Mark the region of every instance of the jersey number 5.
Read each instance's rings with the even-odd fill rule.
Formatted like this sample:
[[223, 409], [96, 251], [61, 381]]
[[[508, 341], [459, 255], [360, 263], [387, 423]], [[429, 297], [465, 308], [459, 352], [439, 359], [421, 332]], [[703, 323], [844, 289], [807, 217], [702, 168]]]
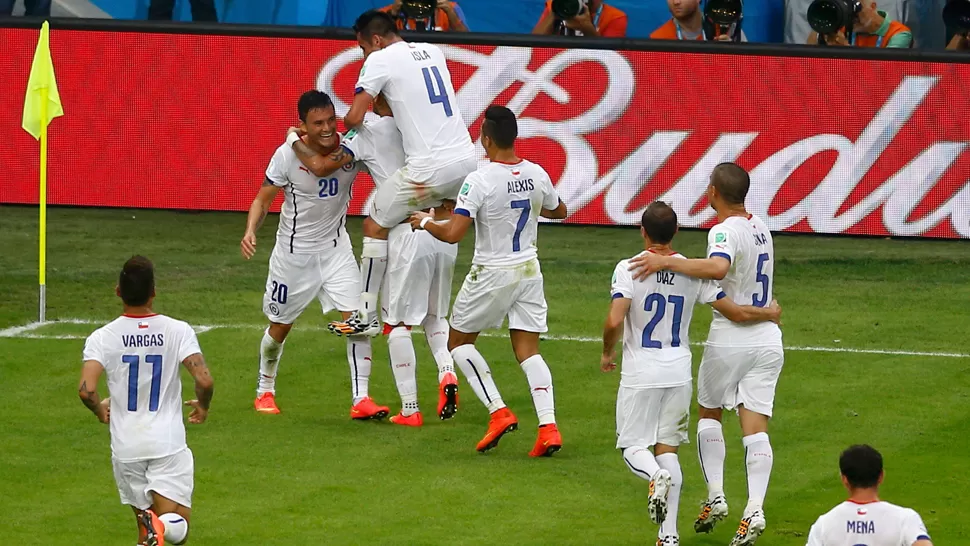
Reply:
[[[127, 407], [128, 411], [137, 411], [138, 385], [139, 366], [140, 360], [139, 355], [122, 355], [122, 361], [129, 365], [128, 386], [128, 402]], [[162, 368], [162, 355], [145, 355], [145, 361], [152, 365], [152, 378], [150, 390], [149, 411], [158, 411], [160, 392], [160, 387]]]
[[[426, 85], [430, 102], [432, 104], [442, 104], [446, 117], [451, 117], [453, 113], [452, 107], [441, 75], [437, 66], [421, 68]], [[437, 86], [438, 92], [435, 91], [435, 83]], [[432, 80], [433, 75], [434, 83]]]
[[752, 297], [752, 305], [756, 307], [765, 307], [768, 301], [768, 296], [770, 279], [767, 275], [763, 273], [763, 267], [770, 257], [766, 252], [758, 255], [756, 278], [756, 282], [760, 283], [762, 287], [761, 294], [755, 293]]

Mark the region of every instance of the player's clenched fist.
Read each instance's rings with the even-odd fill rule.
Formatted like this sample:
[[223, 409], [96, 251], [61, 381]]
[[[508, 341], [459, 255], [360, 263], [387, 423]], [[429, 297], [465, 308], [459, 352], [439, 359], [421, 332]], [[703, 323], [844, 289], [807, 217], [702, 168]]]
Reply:
[[252, 232], [247, 232], [241, 240], [241, 252], [244, 258], [248, 260], [254, 256], [256, 244], [256, 235]]

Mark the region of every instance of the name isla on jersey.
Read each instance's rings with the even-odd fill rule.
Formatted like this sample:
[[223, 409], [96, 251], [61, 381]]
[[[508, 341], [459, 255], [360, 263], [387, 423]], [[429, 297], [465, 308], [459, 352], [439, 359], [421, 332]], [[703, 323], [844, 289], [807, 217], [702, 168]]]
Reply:
[[419, 51], [411, 51], [412, 57], [417, 61], [421, 61], [428, 60], [432, 57], [424, 50]]
[[144, 334], [140, 335], [136, 334], [126, 335], [121, 335], [123, 343], [126, 348], [159, 347], [164, 345], [163, 333], [158, 333], [156, 334]]
[[508, 182], [508, 193], [515, 193], [529, 191], [534, 191], [534, 186], [533, 179], [525, 179], [523, 180], [514, 180]]

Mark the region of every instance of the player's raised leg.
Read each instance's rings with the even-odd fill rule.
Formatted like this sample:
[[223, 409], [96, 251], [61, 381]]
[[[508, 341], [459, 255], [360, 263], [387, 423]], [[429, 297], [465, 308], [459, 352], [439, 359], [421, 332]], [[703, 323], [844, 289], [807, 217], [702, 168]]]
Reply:
[[416, 369], [416, 357], [412, 340], [411, 328], [402, 324], [390, 328], [387, 341], [392, 370], [402, 402], [402, 409], [399, 414], [391, 417], [391, 422], [400, 425], [417, 427], [423, 425], [423, 419], [419, 409], [417, 398]]

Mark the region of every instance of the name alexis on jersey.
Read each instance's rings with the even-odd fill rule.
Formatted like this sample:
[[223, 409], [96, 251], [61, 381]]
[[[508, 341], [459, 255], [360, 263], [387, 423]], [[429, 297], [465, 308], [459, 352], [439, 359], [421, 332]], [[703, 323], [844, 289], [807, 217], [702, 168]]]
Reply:
[[126, 348], [159, 347], [164, 345], [163, 333], [158, 333], [156, 334], [146, 334], [140, 335], [134, 334], [121, 336], [123, 343]]
[[534, 189], [533, 179], [525, 179], [523, 180], [514, 180], [508, 182], [508, 193], [515, 193], [529, 191], [533, 191]]

